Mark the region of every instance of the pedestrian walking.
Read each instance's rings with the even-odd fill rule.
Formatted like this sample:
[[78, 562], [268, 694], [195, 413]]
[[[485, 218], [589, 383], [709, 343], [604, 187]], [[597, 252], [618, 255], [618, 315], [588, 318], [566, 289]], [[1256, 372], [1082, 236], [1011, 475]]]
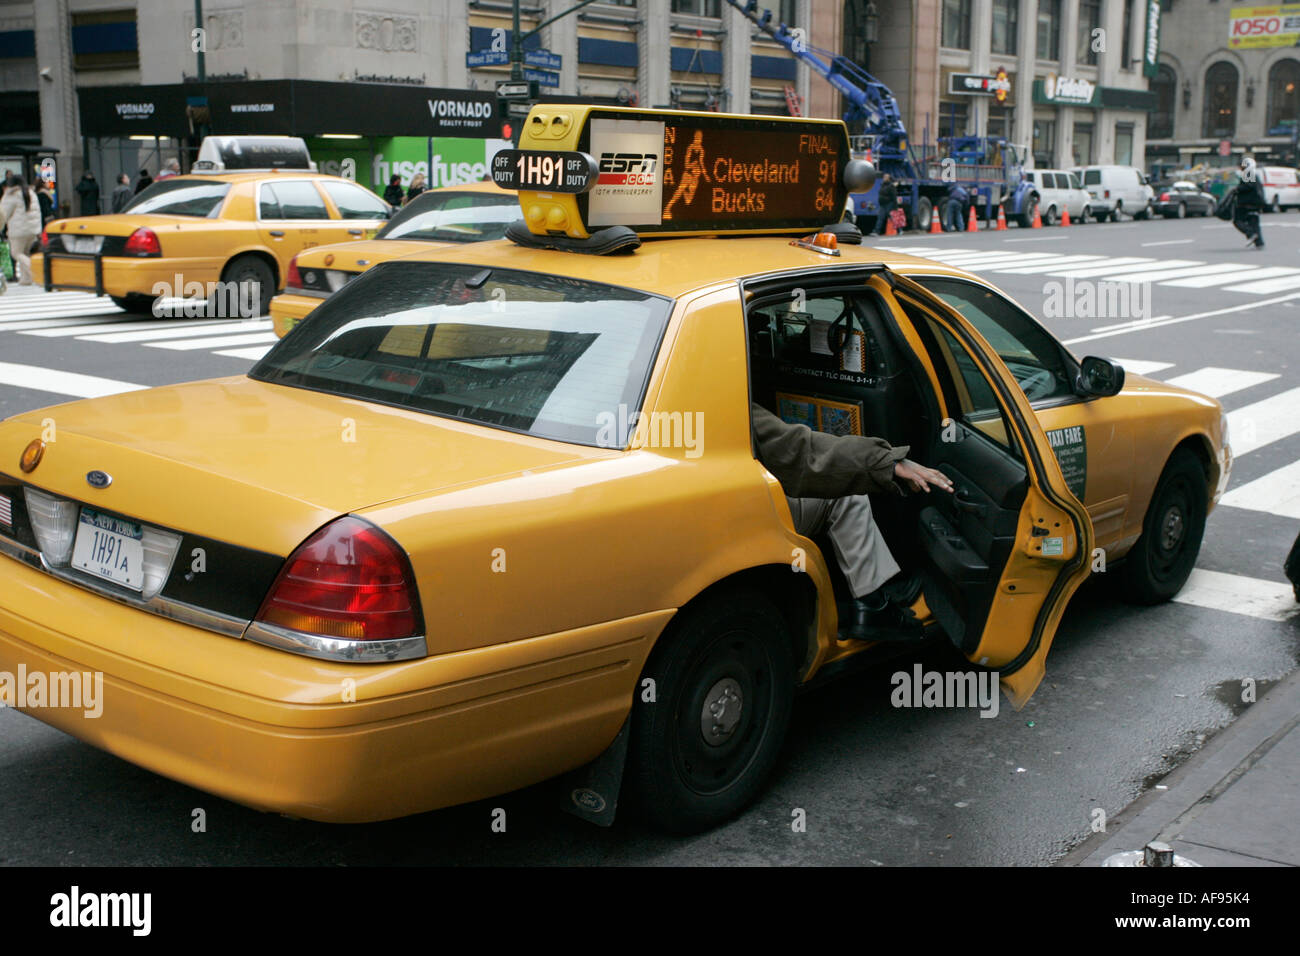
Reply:
[[1248, 157], [1243, 159], [1240, 169], [1241, 180], [1235, 191], [1235, 208], [1233, 220], [1234, 227], [1247, 237], [1247, 247], [1263, 249], [1265, 244], [1262, 238], [1260, 223], [1260, 213], [1265, 206], [1265, 197], [1263, 187], [1255, 160]]
[[416, 173], [411, 182], [406, 192], [406, 203], [410, 202], [425, 190], [426, 176], [422, 173]]
[[897, 188], [889, 173], [883, 175], [878, 195], [879, 211], [874, 229], [875, 233], [882, 235], [886, 232], [888, 217], [897, 204]]
[[962, 217], [969, 199], [969, 194], [958, 182], [949, 183], [947, 201], [944, 213], [943, 227], [945, 232], [956, 231], [962, 231], [964, 227]]
[[19, 286], [31, 285], [33, 280], [29, 250], [42, 231], [40, 204], [34, 190], [27, 186], [25, 179], [20, 175], [14, 175], [0, 198], [0, 227], [7, 228], [11, 253], [17, 265], [16, 270]]
[[399, 207], [403, 204], [404, 192], [400, 184], [400, 176], [395, 174], [391, 176], [389, 181], [383, 193], [383, 199], [391, 206], [395, 208]]
[[161, 169], [157, 179], [161, 180], [179, 175], [180, 171], [179, 161], [175, 158], [171, 158], [166, 161]]
[[117, 183], [111, 195], [111, 211], [118, 214], [129, 204], [133, 195], [129, 180], [129, 176], [125, 173], [119, 173]]
[[53, 190], [48, 183], [42, 180], [38, 180], [36, 191], [43, 226], [53, 219], [57, 218], [55, 214], [55, 199]]
[[152, 184], [153, 180], [147, 169], [142, 168], [135, 188], [134, 193], [138, 194]]
[[92, 171], [86, 170], [75, 188], [80, 201], [80, 216], [90, 216], [99, 215], [100, 187]]

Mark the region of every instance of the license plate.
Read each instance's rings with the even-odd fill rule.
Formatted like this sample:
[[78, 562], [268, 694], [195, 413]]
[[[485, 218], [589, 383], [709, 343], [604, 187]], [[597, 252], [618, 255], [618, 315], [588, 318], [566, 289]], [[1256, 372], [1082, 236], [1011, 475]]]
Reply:
[[98, 254], [102, 248], [103, 236], [73, 236], [63, 235], [63, 241], [66, 249], [70, 252], [80, 254]]
[[81, 509], [71, 562], [73, 567], [132, 590], [141, 591], [143, 587], [143, 530], [141, 525], [95, 511], [89, 508]]

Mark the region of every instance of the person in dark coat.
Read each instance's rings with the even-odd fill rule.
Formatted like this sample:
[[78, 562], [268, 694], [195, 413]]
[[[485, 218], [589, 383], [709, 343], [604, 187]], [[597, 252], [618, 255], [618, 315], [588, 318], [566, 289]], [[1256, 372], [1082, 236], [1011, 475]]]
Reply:
[[890, 174], [883, 175], [878, 195], [879, 212], [874, 232], [882, 235], [886, 232], [888, 216], [897, 205], [897, 189]]
[[869, 493], [904, 494], [905, 490], [929, 492], [933, 487], [952, 493], [953, 483], [945, 474], [907, 459], [908, 446], [893, 447], [884, 439], [816, 432], [802, 424], [790, 424], [756, 403], [751, 405], [752, 427], [760, 462], [781, 482], [798, 533], [809, 537], [825, 531], [834, 545], [836, 557], [854, 597], [839, 604], [840, 634], [860, 640], [886, 640], [918, 636], [921, 627], [910, 607], [921, 593], [919, 577], [902, 573], [873, 518]]
[[1233, 217], [1233, 224], [1247, 239], [1247, 247], [1263, 249], [1265, 244], [1262, 238], [1260, 223], [1260, 212], [1265, 208], [1266, 202], [1261, 178], [1255, 160], [1248, 157], [1243, 159], [1240, 169], [1241, 180], [1235, 191], [1235, 209]]
[[111, 213], [120, 213], [132, 199], [133, 193], [129, 181], [129, 176], [124, 173], [120, 173], [115, 187], [111, 195]]
[[384, 201], [394, 208], [400, 207], [403, 203], [404, 193], [400, 183], [400, 176], [396, 175], [392, 175], [384, 191], [383, 196]]
[[422, 173], [416, 173], [413, 178], [411, 183], [406, 192], [405, 202], [408, 203], [426, 190], [426, 176]]
[[954, 182], [949, 184], [943, 223], [944, 231], [963, 231], [964, 227], [963, 217], [969, 200], [969, 193], [958, 183]]
[[80, 215], [85, 216], [99, 215], [99, 208], [100, 192], [99, 184], [90, 170], [86, 170], [75, 188], [80, 200]]
[[137, 195], [153, 183], [153, 179], [150, 175], [147, 169], [141, 169], [134, 192]]

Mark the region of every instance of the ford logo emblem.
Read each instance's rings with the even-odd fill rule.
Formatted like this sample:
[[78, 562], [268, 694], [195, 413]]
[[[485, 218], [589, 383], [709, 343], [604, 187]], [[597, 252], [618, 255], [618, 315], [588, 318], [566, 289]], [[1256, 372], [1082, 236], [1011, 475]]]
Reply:
[[95, 488], [101, 489], [109, 487], [113, 480], [112, 476], [101, 470], [92, 470], [86, 474], [86, 480], [89, 485]]

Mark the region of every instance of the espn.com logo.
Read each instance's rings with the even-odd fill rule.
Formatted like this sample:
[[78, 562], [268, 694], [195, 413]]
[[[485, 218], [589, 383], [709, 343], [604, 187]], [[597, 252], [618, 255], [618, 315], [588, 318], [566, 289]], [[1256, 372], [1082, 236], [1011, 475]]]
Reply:
[[658, 154], [630, 152], [611, 153], [607, 152], [600, 154], [598, 183], [604, 185], [622, 185], [653, 186], [660, 158]]

